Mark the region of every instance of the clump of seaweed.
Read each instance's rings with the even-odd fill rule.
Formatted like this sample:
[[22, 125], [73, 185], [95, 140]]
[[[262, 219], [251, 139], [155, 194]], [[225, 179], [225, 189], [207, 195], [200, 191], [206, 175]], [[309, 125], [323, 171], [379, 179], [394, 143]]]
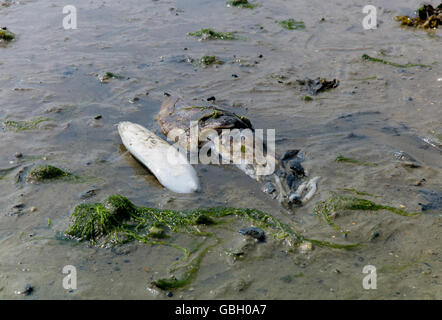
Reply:
[[292, 18], [285, 20], [277, 21], [280, 26], [286, 29], [291, 30], [300, 30], [305, 29], [305, 25], [303, 21], [298, 21]]
[[238, 38], [231, 32], [218, 32], [212, 29], [208, 28], [205, 28], [198, 31], [192, 33], [188, 33], [189, 36], [192, 36], [199, 37], [199, 40], [237, 40]]
[[297, 84], [304, 85], [308, 92], [312, 95], [316, 95], [320, 93], [328, 90], [333, 89], [338, 87], [340, 82], [336, 79], [329, 81], [327, 79], [317, 77], [319, 78], [314, 79], [310, 79], [308, 78], [304, 80], [299, 80], [301, 79], [296, 80]]
[[[137, 241], [148, 244], [171, 246], [184, 252], [184, 257], [169, 267], [169, 272], [181, 271], [181, 277], [172, 276], [168, 278], [160, 279], [153, 282], [158, 288], [166, 290], [179, 288], [188, 284], [195, 276], [199, 268], [201, 260], [208, 250], [222, 242], [215, 232], [216, 226], [223, 218], [231, 217], [243, 220], [251, 221], [253, 225], [263, 229], [276, 240], [282, 241], [290, 247], [294, 247], [305, 241], [325, 247], [347, 249], [354, 248], [354, 244], [344, 245], [306, 238], [297, 232], [290, 226], [281, 222], [265, 212], [254, 209], [223, 208], [219, 207], [190, 210], [170, 210], [141, 207], [136, 207], [126, 198], [120, 195], [114, 195], [100, 203], [84, 204], [78, 205], [70, 216], [71, 224], [65, 231], [67, 235], [82, 241], [87, 241], [93, 245], [107, 246], [121, 244], [131, 241]], [[202, 237], [205, 239], [193, 249], [181, 247], [173, 242], [172, 233], [182, 233], [197, 237]]]
[[358, 160], [351, 158], [345, 157], [341, 155], [338, 155], [335, 160], [337, 162], [349, 163], [354, 164], [368, 166], [376, 166], [376, 164], [369, 162], [362, 162]]
[[306, 102], [310, 102], [314, 100], [311, 96], [305, 95], [304, 95], [300, 97], [300, 99]]
[[333, 218], [341, 211], [347, 210], [368, 211], [373, 211], [386, 210], [402, 216], [413, 216], [422, 214], [420, 213], [410, 213], [404, 210], [394, 207], [378, 204], [372, 201], [366, 199], [354, 197], [353, 196], [341, 195], [335, 192], [331, 192], [331, 196], [326, 200], [318, 202], [315, 206], [314, 213], [318, 216], [322, 218], [331, 226], [335, 229], [345, 234], [349, 232], [344, 231], [334, 223]]
[[11, 41], [15, 39], [15, 34], [10, 31], [5, 27], [1, 27], [3, 28], [0, 28], [0, 42], [3, 41], [7, 42]]
[[45, 182], [51, 180], [55, 180], [65, 178], [70, 178], [74, 177], [74, 175], [61, 169], [51, 165], [38, 165], [30, 169], [26, 177], [26, 182]]
[[256, 7], [256, 5], [254, 4], [249, 3], [248, 0], [228, 0], [227, 3], [227, 7], [235, 7], [252, 9]]
[[363, 60], [371, 61], [372, 62], [377, 62], [388, 65], [400, 68], [420, 67], [426, 68], [430, 67], [429, 65], [419, 64], [414, 64], [410, 63], [406, 64], [400, 64], [393, 62], [387, 61], [383, 59], [377, 58], [372, 57], [366, 54], [363, 54], [362, 57]]
[[210, 55], [212, 56], [204, 56], [198, 60], [198, 64], [203, 66], [206, 67], [210, 66], [211, 65], [220, 65], [224, 64], [224, 61], [218, 59], [215, 55]]
[[38, 125], [43, 122], [50, 121], [52, 120], [48, 118], [38, 117], [37, 119], [25, 121], [16, 121], [10, 120], [4, 121], [4, 125], [9, 129], [14, 129], [17, 131], [22, 131], [33, 130], [38, 129]]
[[417, 16], [413, 17], [405, 16], [396, 16], [395, 19], [403, 25], [417, 28], [432, 29], [436, 29], [442, 25], [442, 3], [435, 8], [431, 5], [424, 5], [419, 8], [416, 12]]
[[124, 77], [118, 74], [117, 74], [110, 72], [105, 72], [105, 73], [98, 75], [98, 80], [99, 78], [100, 82], [105, 83], [109, 82], [110, 79], [124, 79]]

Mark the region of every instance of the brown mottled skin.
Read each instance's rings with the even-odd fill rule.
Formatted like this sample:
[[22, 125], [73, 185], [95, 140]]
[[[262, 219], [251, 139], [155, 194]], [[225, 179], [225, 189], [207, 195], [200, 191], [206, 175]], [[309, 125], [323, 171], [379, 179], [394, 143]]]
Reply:
[[185, 102], [181, 97], [175, 96], [170, 96], [162, 103], [160, 111], [156, 117], [160, 128], [166, 137], [170, 131], [177, 128], [182, 129], [189, 135], [190, 129], [190, 121], [198, 121], [200, 130], [205, 129], [214, 129], [220, 132], [223, 129], [244, 129], [248, 128], [254, 130], [250, 122], [247, 118], [239, 116], [229, 111], [210, 106], [198, 106]]
[[[223, 129], [254, 129], [251, 123], [247, 118], [236, 115], [232, 112], [211, 106], [196, 106], [190, 103], [186, 103], [181, 97], [171, 95], [162, 103], [160, 111], [157, 115], [156, 119], [164, 135], [167, 136], [170, 131], [176, 129], [183, 129], [188, 139], [183, 141], [188, 144], [190, 135], [190, 121], [198, 121], [200, 130], [207, 129], [213, 129], [219, 132]], [[291, 161], [296, 161], [297, 151], [286, 152], [280, 160], [275, 159], [276, 167], [274, 174], [266, 176], [260, 176], [257, 180], [261, 181], [264, 185], [263, 191], [270, 194], [275, 198], [277, 197], [284, 206], [290, 208], [294, 205], [300, 205], [298, 199], [287, 200], [289, 195], [294, 192], [301, 183], [305, 176], [302, 167], [299, 163], [295, 164]]]

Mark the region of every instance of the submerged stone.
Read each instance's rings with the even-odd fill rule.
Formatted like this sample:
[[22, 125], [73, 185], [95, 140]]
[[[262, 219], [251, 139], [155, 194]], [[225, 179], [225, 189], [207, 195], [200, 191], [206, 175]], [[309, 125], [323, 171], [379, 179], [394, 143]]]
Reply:
[[244, 228], [239, 230], [239, 234], [240, 233], [243, 235], [247, 235], [252, 237], [258, 240], [259, 241], [264, 241], [265, 239], [265, 233], [261, 228], [255, 227], [250, 227], [248, 228]]

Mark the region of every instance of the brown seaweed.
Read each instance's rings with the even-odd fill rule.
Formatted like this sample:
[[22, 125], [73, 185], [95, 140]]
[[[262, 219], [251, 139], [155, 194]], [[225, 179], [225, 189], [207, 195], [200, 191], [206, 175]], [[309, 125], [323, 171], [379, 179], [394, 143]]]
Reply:
[[412, 27], [428, 29], [436, 29], [442, 25], [442, 3], [435, 8], [431, 5], [424, 5], [419, 8], [416, 12], [417, 15], [415, 17], [403, 16], [397, 16], [394, 18], [403, 25]]

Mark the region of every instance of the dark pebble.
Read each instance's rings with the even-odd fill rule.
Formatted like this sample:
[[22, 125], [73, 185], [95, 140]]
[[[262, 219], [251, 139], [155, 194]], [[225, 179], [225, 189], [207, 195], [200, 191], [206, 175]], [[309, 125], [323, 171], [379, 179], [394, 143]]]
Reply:
[[410, 97], [409, 96], [408, 101], [412, 101], [413, 99], [414, 98]]
[[258, 57], [260, 58], [263, 58], [263, 55], [261, 54], [260, 53]]
[[17, 152], [16, 154], [15, 152], [15, 157], [18, 158], [22, 158], [23, 156], [23, 154], [19, 152]]
[[173, 293], [172, 292], [168, 292], [167, 295], [167, 297], [173, 297]]
[[364, 260], [364, 258], [362, 257], [358, 257], [358, 261], [363, 262]]
[[371, 237], [371, 240], [373, 240], [380, 236], [380, 233], [376, 231], [376, 232], [373, 233]]
[[215, 96], [210, 96], [212, 97], [207, 98], [207, 101], [215, 101], [216, 100]]
[[129, 263], [131, 261], [129, 259], [125, 259], [123, 262], [125, 263]]
[[23, 292], [22, 293], [27, 296], [31, 295], [33, 293], [34, 289], [31, 284], [27, 284]]
[[238, 78], [238, 75], [234, 74], [232, 74], [232, 77], [237, 78]]
[[96, 120], [98, 120], [102, 118], [102, 115], [98, 115], [93, 118]]
[[257, 227], [251, 227], [247, 228], [244, 228], [239, 230], [239, 234], [240, 233], [243, 235], [247, 235], [252, 237], [260, 241], [264, 241], [265, 239], [265, 232], [261, 229]]

